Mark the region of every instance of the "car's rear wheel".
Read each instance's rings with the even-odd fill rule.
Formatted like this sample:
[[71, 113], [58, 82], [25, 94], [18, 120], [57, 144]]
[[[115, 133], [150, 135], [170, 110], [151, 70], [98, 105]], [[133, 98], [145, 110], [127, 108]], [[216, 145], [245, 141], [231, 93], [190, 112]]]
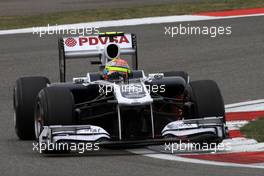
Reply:
[[192, 116], [196, 118], [213, 117], [224, 117], [225, 113], [224, 102], [219, 88], [215, 81], [209, 80], [199, 80], [201, 81], [196, 81], [190, 82], [191, 92], [191, 99], [194, 103], [194, 110]]
[[34, 115], [35, 101], [38, 94], [40, 90], [47, 86], [50, 82], [49, 81], [46, 77], [22, 77], [17, 80], [13, 91], [13, 103], [15, 114], [14, 116], [15, 126], [16, 133], [19, 138], [23, 140], [33, 140], [35, 136], [34, 129]]

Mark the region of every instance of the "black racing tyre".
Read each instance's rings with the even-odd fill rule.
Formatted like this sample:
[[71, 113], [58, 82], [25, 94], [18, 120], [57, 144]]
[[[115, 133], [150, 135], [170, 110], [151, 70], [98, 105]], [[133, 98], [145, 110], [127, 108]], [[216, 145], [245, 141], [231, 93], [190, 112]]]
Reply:
[[35, 138], [34, 125], [34, 115], [35, 101], [38, 94], [40, 90], [46, 87], [50, 82], [46, 77], [22, 77], [17, 80], [13, 91], [13, 105], [15, 113], [15, 118], [14, 116], [15, 124], [15, 128], [17, 136], [22, 140], [32, 140]]
[[44, 125], [73, 125], [75, 124], [73, 112], [74, 100], [73, 96], [71, 92], [68, 88], [64, 87], [48, 87], [41, 90], [38, 95], [36, 103], [35, 116], [35, 134], [37, 139]]
[[225, 113], [224, 102], [219, 88], [215, 81], [209, 80], [202, 80], [200, 81], [196, 81], [190, 82], [191, 92], [191, 99], [194, 103], [194, 112], [193, 117], [201, 118], [208, 117], [224, 117]]
[[164, 72], [164, 75], [165, 77], [178, 76], [182, 77], [185, 81], [187, 84], [189, 81], [189, 76], [186, 72], [182, 71], [171, 71], [167, 72]]

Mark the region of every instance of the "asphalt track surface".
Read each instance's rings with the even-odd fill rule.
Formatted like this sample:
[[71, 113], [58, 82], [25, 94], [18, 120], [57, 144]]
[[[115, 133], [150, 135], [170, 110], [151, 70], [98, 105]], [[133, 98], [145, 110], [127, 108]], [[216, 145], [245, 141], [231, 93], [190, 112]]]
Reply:
[[197, 2], [197, 3], [201, 0], [55, 0], [57, 1], [51, 0], [22, 0], [24, 1], [18, 0], [0, 0], [0, 16], [26, 15], [33, 15], [44, 14], [54, 12], [68, 11], [77, 10], [82, 10], [86, 9], [88, 10], [92, 9], [107, 8], [114, 8], [135, 7], [139, 7], [143, 5], [151, 5], [175, 3]]
[[[0, 127], [0, 166], [1, 176], [18, 175], [22, 176], [33, 175], [72, 175], [121, 175], [143, 175], [158, 176], [162, 175], [201, 176], [263, 176], [263, 169], [236, 168], [230, 167], [212, 166], [170, 161], [155, 159], [132, 154], [124, 150], [104, 151], [99, 153], [65, 156], [67, 157], [53, 156], [45, 157], [32, 151], [32, 141], [19, 141], [14, 132], [12, 102], [12, 87], [16, 79], [21, 76], [36, 75], [43, 75], [49, 77], [53, 82], [58, 80], [57, 36], [48, 36], [40, 38], [31, 34], [12, 35], [0, 36], [0, 116], [1, 120]], [[178, 25], [178, 23], [136, 26], [108, 29], [103, 30], [114, 30], [137, 33], [138, 38], [140, 65], [146, 72], [154, 72], [168, 70], [186, 70], [191, 76], [192, 80], [203, 79], [213, 79], [217, 81], [222, 91], [226, 103], [238, 102], [253, 99], [259, 99], [264, 97], [264, 74], [263, 70], [264, 62], [263, 45], [264, 17], [249, 17], [244, 18], [194, 22], [190, 22], [189, 25], [210, 26], [232, 26], [232, 35], [215, 38], [204, 36], [185, 36], [173, 38], [164, 35], [164, 26], [168, 25], [173, 26]], [[95, 70], [88, 66], [85, 61], [78, 60], [70, 63], [68, 70], [78, 75], [87, 71]]]

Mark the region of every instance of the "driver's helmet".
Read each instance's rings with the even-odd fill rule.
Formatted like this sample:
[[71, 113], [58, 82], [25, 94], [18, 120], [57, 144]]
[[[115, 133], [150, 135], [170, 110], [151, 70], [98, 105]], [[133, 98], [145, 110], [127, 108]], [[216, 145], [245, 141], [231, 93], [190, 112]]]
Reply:
[[127, 61], [124, 60], [119, 58], [116, 58], [110, 61], [111, 62], [106, 63], [105, 67], [103, 71], [103, 77], [105, 80], [116, 81], [127, 79], [131, 73], [131, 71], [127, 62]]

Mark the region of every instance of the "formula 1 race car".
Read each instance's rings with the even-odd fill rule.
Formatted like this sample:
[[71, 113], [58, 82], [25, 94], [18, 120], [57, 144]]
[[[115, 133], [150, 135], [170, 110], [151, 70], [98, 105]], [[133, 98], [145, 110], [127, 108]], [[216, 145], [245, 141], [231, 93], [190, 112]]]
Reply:
[[[42, 143], [77, 142], [95, 142], [101, 145], [122, 145], [126, 146], [137, 145], [153, 145], [168, 142], [177, 142], [181, 141], [192, 142], [220, 142], [227, 137], [227, 128], [225, 122], [225, 110], [222, 96], [216, 83], [212, 80], [190, 81], [188, 74], [183, 71], [171, 71], [160, 73], [153, 73], [146, 75], [143, 70], [138, 70], [138, 64], [136, 35], [117, 32], [87, 36], [59, 38], [59, 49], [60, 83], [51, 83], [46, 77], [22, 77], [17, 80], [14, 90], [15, 127], [18, 137], [23, 140], [37, 140]], [[107, 62], [119, 56], [119, 54], [130, 56], [133, 70], [128, 79], [120, 81], [108, 81], [103, 78], [100, 72]], [[99, 72], [92, 72], [83, 77], [73, 78], [73, 82], [66, 82], [66, 60], [74, 58], [98, 58], [90, 63], [100, 65]]]

